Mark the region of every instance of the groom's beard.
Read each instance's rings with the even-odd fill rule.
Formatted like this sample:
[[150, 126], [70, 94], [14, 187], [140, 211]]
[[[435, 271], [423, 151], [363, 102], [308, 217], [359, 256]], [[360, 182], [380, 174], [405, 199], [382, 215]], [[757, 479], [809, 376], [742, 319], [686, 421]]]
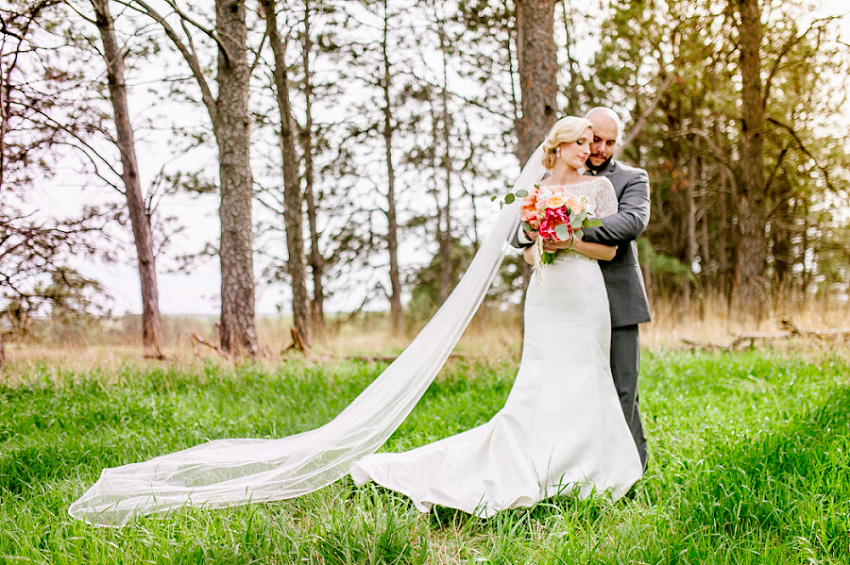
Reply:
[[594, 166], [589, 159], [585, 163], [588, 169], [594, 173], [598, 173], [606, 169], [609, 165], [613, 157], [610, 157], [599, 166]]

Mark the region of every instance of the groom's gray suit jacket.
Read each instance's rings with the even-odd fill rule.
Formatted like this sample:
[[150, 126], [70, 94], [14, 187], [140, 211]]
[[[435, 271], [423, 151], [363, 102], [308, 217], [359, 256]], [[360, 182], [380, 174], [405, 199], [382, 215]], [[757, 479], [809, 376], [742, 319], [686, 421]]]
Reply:
[[648, 176], [645, 170], [630, 166], [612, 159], [606, 168], [595, 174], [607, 177], [614, 186], [619, 205], [617, 213], [602, 219], [602, 227], [584, 229], [583, 240], [618, 246], [616, 256], [610, 261], [599, 261], [607, 289], [613, 328], [627, 326], [651, 321], [650, 312], [643, 278], [638, 261], [636, 238], [642, 234], [650, 218], [650, 190]]

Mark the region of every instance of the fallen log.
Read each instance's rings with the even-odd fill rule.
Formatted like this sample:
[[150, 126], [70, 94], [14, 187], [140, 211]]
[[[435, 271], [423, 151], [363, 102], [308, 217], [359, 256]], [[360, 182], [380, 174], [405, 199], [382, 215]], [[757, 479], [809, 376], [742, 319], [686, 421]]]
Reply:
[[763, 332], [749, 332], [745, 333], [733, 332], [728, 333], [735, 338], [729, 347], [731, 350], [750, 349], [754, 347], [757, 341], [768, 341], [791, 338], [793, 334], [790, 332], [775, 333]]
[[822, 339], [850, 337], [850, 328], [840, 328], [825, 330], [802, 329], [790, 320], [781, 320], [783, 331], [777, 332], [727, 332], [734, 338], [732, 342], [728, 344], [713, 342], [700, 342], [684, 338], [679, 339], [693, 349], [720, 351], [737, 351], [754, 348], [757, 342], [765, 342], [788, 339], [794, 337], [815, 338]]
[[826, 330], [820, 330], [804, 329], [799, 327], [790, 320], [782, 320], [781, 325], [794, 335], [809, 336], [820, 338], [830, 338], [850, 336], [850, 328], [838, 328]]

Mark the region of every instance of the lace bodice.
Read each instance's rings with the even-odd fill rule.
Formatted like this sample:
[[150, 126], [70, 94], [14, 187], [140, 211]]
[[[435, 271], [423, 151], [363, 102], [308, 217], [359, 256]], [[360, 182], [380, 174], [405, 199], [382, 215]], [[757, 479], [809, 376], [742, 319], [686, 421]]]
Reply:
[[603, 218], [617, 213], [618, 209], [618, 202], [614, 188], [609, 179], [603, 176], [593, 176], [574, 184], [564, 185], [569, 192], [578, 197], [583, 196], [587, 197], [595, 211], [594, 216], [598, 218]]

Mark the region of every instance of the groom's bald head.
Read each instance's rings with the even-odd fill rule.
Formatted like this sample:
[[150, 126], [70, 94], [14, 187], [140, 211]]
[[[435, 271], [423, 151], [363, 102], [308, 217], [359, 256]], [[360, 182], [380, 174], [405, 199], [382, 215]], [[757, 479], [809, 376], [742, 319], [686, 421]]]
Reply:
[[617, 114], [609, 108], [597, 107], [589, 111], [585, 117], [592, 125], [594, 137], [591, 147], [591, 154], [587, 161], [587, 165], [594, 170], [599, 170], [607, 165], [612, 157], [623, 130], [623, 123]]
[[624, 128], [624, 124], [618, 114], [609, 108], [603, 107], [596, 107], [587, 112], [585, 118], [595, 125], [616, 129], [618, 140], [622, 133]]

